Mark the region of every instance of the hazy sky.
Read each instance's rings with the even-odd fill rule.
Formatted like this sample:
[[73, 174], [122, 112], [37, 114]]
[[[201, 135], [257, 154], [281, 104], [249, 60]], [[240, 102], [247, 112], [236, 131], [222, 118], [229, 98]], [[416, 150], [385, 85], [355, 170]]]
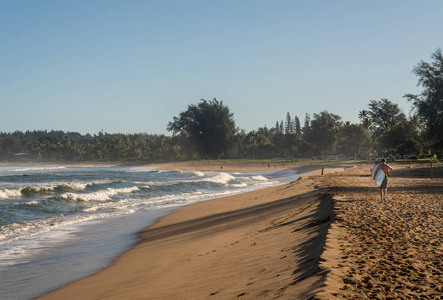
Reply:
[[230, 108], [237, 126], [249, 132], [265, 125], [271, 127], [285, 118], [287, 112], [303, 121], [306, 113], [318, 113], [324, 110], [341, 116], [344, 121], [358, 122], [358, 112], [367, 108], [369, 101], [386, 98], [395, 103], [408, 115], [411, 105], [403, 98], [403, 94], [420, 92], [416, 76], [410, 72], [422, 60], [431, 62], [431, 54], [439, 47], [443, 47], [443, 0], [360, 1], [354, 0], [333, 1], [231, 0], [160, 1], [110, 0], [0, 0], [0, 131], [7, 132], [41, 129], [96, 133], [102, 130], [109, 133], [167, 133], [166, 124], [191, 104], [215, 97]]

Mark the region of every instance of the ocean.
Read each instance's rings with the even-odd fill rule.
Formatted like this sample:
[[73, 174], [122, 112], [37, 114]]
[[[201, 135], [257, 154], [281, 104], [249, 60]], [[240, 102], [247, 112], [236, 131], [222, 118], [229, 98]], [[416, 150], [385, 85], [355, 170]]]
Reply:
[[215, 172], [164, 170], [142, 166], [97, 166], [16, 164], [0, 165], [0, 299], [31, 299], [73, 281], [95, 273], [109, 265], [120, 254], [138, 242], [137, 233], [174, 209], [197, 202], [269, 187], [296, 180], [298, 176], [295, 170], [257, 172]]

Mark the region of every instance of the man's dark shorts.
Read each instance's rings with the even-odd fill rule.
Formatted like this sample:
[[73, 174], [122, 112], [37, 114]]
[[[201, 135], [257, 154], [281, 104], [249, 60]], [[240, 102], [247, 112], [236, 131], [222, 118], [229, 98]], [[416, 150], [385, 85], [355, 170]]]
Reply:
[[388, 176], [385, 176], [383, 181], [381, 185], [380, 184], [380, 189], [387, 189]]

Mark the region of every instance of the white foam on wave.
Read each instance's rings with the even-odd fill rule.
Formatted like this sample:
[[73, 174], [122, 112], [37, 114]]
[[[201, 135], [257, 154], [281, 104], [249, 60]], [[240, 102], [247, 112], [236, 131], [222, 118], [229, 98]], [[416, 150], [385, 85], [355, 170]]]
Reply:
[[265, 177], [261, 175], [257, 175], [255, 176], [251, 176], [251, 179], [258, 181], [265, 181], [269, 180]]
[[[127, 210], [129, 206], [130, 207], [141, 204], [143, 202], [137, 199], [129, 199], [127, 198], [116, 202], [104, 202], [95, 204], [90, 206], [83, 209], [83, 211], [87, 212], [104, 211], [120, 211]], [[128, 213], [135, 210], [131, 209], [128, 212]]]
[[118, 170], [126, 172], [130, 173], [145, 172], [158, 172], [158, 169], [155, 167], [133, 167], [129, 168], [123, 168]]
[[156, 171], [159, 173], [175, 173], [179, 172], [182, 173], [184, 172], [178, 169], [161, 169]]
[[0, 267], [26, 262], [34, 255], [47, 249], [58, 243], [65, 241], [71, 237], [71, 233], [80, 231], [78, 226], [96, 220], [103, 219], [126, 214], [132, 211], [115, 212], [92, 214], [87, 214], [72, 216], [65, 216], [61, 215], [56, 217], [25, 222], [18, 224], [10, 224], [6, 226], [2, 226], [0, 230], [0, 244], [2, 247], [0, 254]]
[[15, 240], [21, 237], [25, 237], [48, 231], [52, 228], [57, 226], [67, 220], [62, 214], [58, 216], [44, 219], [40, 219], [31, 221], [16, 223], [8, 224], [1, 227], [0, 232], [0, 244], [1, 244]]
[[20, 197], [21, 195], [20, 189], [2, 189], [4, 190], [0, 190], [0, 199], [4, 199], [16, 197]]
[[133, 210], [119, 210], [117, 211], [111, 211], [93, 214], [85, 214], [69, 216], [65, 216], [61, 214], [57, 216], [48, 218], [35, 220], [24, 222], [7, 224], [0, 227], [0, 244], [10, 243], [12, 241], [25, 238], [29, 238], [36, 235], [47, 232], [52, 231], [61, 227], [71, 226], [72, 225], [82, 223], [96, 219], [106, 218], [133, 213]]
[[[217, 197], [218, 193], [211, 193], [199, 191], [189, 192], [175, 194], [171, 194], [149, 198], [141, 199], [134, 199], [128, 198], [115, 202], [107, 202], [97, 203], [82, 210], [88, 212], [105, 211], [124, 212], [125, 214], [135, 212], [141, 210], [147, 210], [155, 208], [161, 208], [181, 206], [203, 200]], [[224, 191], [228, 193], [230, 191]]]
[[68, 189], [75, 190], [82, 190], [92, 186], [92, 183], [80, 183], [70, 182], [72, 183], [67, 183], [61, 184], [57, 187], [68, 190]]
[[219, 184], [226, 184], [230, 181], [235, 179], [236, 178], [228, 173], [219, 173], [214, 176], [209, 178], [207, 178], [203, 179], [203, 181], [216, 183]]
[[118, 189], [108, 188], [107, 189], [95, 192], [83, 194], [79, 193], [65, 193], [59, 196], [59, 198], [66, 200], [81, 201], [86, 201], [84, 202], [93, 201], [105, 201], [118, 194], [126, 193], [130, 193], [139, 190], [139, 188], [137, 187], [130, 187], [128, 188], [122, 188]]
[[34, 201], [30, 201], [25, 204], [31, 205], [35, 205], [39, 204], [39, 201], [38, 201], [32, 200]]
[[29, 167], [19, 168], [11, 170], [11, 171], [16, 172], [21, 172], [38, 171], [46, 171], [53, 170], [66, 169], [66, 167], [64, 166], [40, 166], [38, 167]]
[[239, 183], [237, 184], [231, 184], [228, 186], [237, 188], [249, 186], [245, 183]]
[[[193, 171], [192, 174], [199, 178], [195, 178], [186, 180], [181, 179], [179, 180], [172, 180], [165, 182], [149, 182], [147, 183], [153, 186], [159, 186], [179, 184], [195, 183], [204, 182], [208, 182], [215, 183], [220, 185], [238, 188], [239, 187], [244, 187], [248, 185], [247, 181], [248, 182], [255, 181], [261, 184], [269, 179], [261, 175], [250, 176], [237, 176], [243, 174], [237, 172], [232, 174], [223, 172], [209, 172]], [[230, 183], [231, 181], [235, 181], [235, 183]], [[238, 178], [233, 176], [235, 174]]]
[[6, 189], [0, 190], [0, 199], [14, 198], [24, 196], [29, 196], [39, 194], [51, 193], [57, 190], [83, 190], [88, 187], [92, 186], [92, 183], [63, 183], [59, 184], [45, 186], [29, 186], [12, 189]]

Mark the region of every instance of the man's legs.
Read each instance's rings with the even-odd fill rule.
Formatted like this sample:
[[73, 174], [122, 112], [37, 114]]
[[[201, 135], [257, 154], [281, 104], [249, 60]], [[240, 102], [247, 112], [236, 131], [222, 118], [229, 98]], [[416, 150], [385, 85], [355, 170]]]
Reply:
[[381, 200], [382, 200], [386, 199], [387, 193], [387, 184], [388, 178], [386, 175], [380, 187], [380, 194]]

